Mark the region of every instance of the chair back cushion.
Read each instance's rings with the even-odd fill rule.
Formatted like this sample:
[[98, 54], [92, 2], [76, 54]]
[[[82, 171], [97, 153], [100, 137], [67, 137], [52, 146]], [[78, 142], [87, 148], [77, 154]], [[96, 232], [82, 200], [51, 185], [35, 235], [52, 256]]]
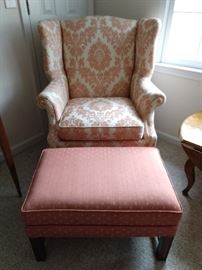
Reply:
[[85, 97], [128, 97], [131, 79], [134, 66], [135, 54], [135, 44], [136, 22], [135, 20], [131, 20], [105, 16], [89, 16], [80, 19], [65, 21], [61, 21], [62, 34], [63, 38], [63, 48], [64, 64], [69, 84], [70, 98]]

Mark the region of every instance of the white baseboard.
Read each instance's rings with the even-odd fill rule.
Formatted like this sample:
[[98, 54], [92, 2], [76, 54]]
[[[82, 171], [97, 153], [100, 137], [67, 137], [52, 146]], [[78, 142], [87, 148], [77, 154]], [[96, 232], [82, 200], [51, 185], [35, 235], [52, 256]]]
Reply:
[[159, 138], [161, 138], [170, 143], [180, 146], [180, 141], [178, 137], [173, 136], [161, 131], [157, 130], [157, 135], [158, 133]]
[[[24, 141], [14, 145], [14, 146], [11, 147], [12, 154], [15, 155], [21, 152], [27, 148], [43, 140], [45, 137], [43, 133], [40, 133], [28, 139], [24, 140]], [[4, 157], [2, 152], [0, 152], [0, 162], [4, 160]]]

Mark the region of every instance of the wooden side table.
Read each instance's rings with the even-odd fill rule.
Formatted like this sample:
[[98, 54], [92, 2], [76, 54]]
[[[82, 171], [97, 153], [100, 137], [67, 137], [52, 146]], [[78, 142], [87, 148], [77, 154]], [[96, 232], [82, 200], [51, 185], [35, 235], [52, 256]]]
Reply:
[[181, 126], [179, 134], [181, 140], [181, 144], [184, 150], [188, 156], [188, 159], [184, 167], [186, 175], [188, 180], [188, 184], [186, 188], [183, 190], [183, 194], [186, 195], [193, 185], [195, 181], [195, 166], [202, 170], [202, 112], [199, 112], [192, 115], [185, 119]]
[[0, 145], [2, 149], [5, 159], [12, 177], [14, 183], [19, 196], [20, 197], [22, 196], [21, 191], [15, 166], [11, 151], [8, 139], [4, 125], [0, 116]]

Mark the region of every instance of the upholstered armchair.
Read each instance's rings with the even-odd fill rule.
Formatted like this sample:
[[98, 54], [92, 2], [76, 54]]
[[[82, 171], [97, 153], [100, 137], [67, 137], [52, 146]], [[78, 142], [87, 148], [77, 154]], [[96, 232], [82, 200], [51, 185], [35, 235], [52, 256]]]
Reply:
[[39, 31], [43, 49], [45, 73], [50, 81], [49, 85], [41, 92], [37, 98], [38, 105], [47, 111], [49, 122], [48, 144], [52, 147], [85, 146], [154, 146], [157, 139], [154, 123], [154, 109], [165, 102], [165, 96], [151, 81], [154, 63], [154, 45], [159, 26], [158, 18], [142, 19], [138, 21], [106, 16], [91, 16], [69, 21], [58, 21], [52, 20], [39, 22]]

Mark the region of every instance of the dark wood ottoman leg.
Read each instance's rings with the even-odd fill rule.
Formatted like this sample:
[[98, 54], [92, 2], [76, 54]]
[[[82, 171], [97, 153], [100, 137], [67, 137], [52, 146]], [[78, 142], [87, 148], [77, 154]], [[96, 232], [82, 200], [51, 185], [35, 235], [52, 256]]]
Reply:
[[45, 261], [46, 257], [46, 251], [44, 243], [45, 242], [45, 238], [29, 238], [30, 240], [33, 252], [37, 261]]
[[175, 238], [173, 237], [159, 237], [158, 242], [159, 240], [156, 252], [156, 256], [158, 260], [166, 260], [168, 254], [173, 240]]

